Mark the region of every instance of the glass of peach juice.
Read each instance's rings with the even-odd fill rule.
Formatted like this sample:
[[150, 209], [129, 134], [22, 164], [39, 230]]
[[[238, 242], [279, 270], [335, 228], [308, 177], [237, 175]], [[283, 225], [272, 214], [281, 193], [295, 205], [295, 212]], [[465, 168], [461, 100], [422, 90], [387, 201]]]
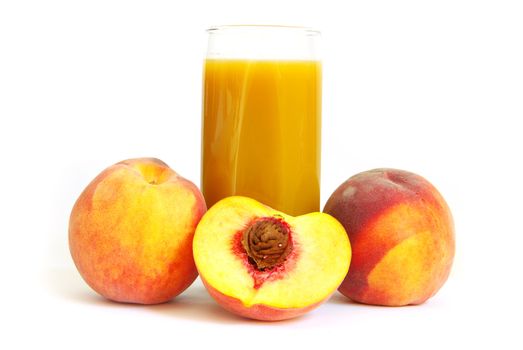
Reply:
[[321, 62], [318, 55], [319, 32], [308, 28], [299, 27], [242, 25], [213, 27], [208, 30], [208, 47], [203, 76], [202, 168], [201, 185], [208, 208], [223, 198], [234, 195], [248, 196], [284, 213], [295, 216], [319, 210], [320, 189], [321, 133]]

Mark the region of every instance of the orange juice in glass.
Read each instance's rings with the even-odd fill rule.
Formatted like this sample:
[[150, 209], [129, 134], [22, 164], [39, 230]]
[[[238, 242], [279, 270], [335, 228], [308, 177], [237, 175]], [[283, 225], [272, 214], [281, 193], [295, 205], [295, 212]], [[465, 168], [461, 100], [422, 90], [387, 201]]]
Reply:
[[235, 195], [251, 197], [273, 208], [291, 215], [299, 215], [319, 210], [321, 143], [321, 65], [317, 51], [318, 32], [307, 28], [274, 26], [223, 26], [209, 29], [209, 45], [204, 67], [203, 123], [202, 130], [202, 188], [208, 207], [225, 197]]

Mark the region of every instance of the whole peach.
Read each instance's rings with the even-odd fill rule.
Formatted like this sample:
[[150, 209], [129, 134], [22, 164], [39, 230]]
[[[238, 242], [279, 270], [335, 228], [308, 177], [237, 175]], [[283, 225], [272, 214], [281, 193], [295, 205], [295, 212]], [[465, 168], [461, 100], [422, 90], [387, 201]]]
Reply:
[[437, 292], [448, 278], [455, 252], [454, 224], [450, 210], [444, 199], [434, 186], [421, 176], [406, 171], [394, 169], [376, 169], [357, 174], [349, 179], [336, 189], [325, 205], [324, 211], [338, 219], [344, 227], [351, 241], [353, 256], [349, 271], [338, 291], [355, 301], [368, 304], [395, 306], [423, 303]]
[[160, 160], [152, 158], [141, 158], [123, 161], [107, 168], [88, 185], [76, 202], [70, 215], [69, 234], [69, 244], [71, 255], [78, 270], [87, 284], [104, 297], [113, 301], [146, 304], [152, 304], [166, 302], [185, 290], [198, 276], [192, 253], [192, 241], [196, 227], [206, 208], [202, 194], [194, 184], [180, 176]]

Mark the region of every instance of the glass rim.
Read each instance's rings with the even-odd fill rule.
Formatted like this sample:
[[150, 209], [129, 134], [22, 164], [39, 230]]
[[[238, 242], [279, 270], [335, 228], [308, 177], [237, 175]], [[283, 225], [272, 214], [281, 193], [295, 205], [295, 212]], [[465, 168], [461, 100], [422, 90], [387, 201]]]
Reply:
[[302, 33], [309, 36], [321, 36], [321, 31], [317, 30], [310, 27], [300, 26], [283, 25], [247, 24], [236, 24], [232, 25], [222, 25], [212, 26], [205, 30], [207, 33], [212, 34], [221, 33], [230, 30], [236, 31], [241, 30], [271, 30], [291, 32]]

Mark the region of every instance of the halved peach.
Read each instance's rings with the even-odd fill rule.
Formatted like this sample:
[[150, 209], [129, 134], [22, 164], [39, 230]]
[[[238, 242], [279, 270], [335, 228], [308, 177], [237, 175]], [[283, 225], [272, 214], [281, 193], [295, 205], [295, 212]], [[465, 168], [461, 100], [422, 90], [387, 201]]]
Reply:
[[193, 253], [198, 271], [203, 282], [212, 297], [227, 310], [245, 317], [261, 320], [282, 320], [298, 316], [318, 306], [336, 290], [343, 280], [348, 270], [351, 256], [351, 249], [347, 234], [341, 224], [328, 214], [316, 213], [293, 217], [270, 208], [252, 199], [235, 196], [223, 199], [217, 203], [205, 214], [197, 227], [193, 243]]

